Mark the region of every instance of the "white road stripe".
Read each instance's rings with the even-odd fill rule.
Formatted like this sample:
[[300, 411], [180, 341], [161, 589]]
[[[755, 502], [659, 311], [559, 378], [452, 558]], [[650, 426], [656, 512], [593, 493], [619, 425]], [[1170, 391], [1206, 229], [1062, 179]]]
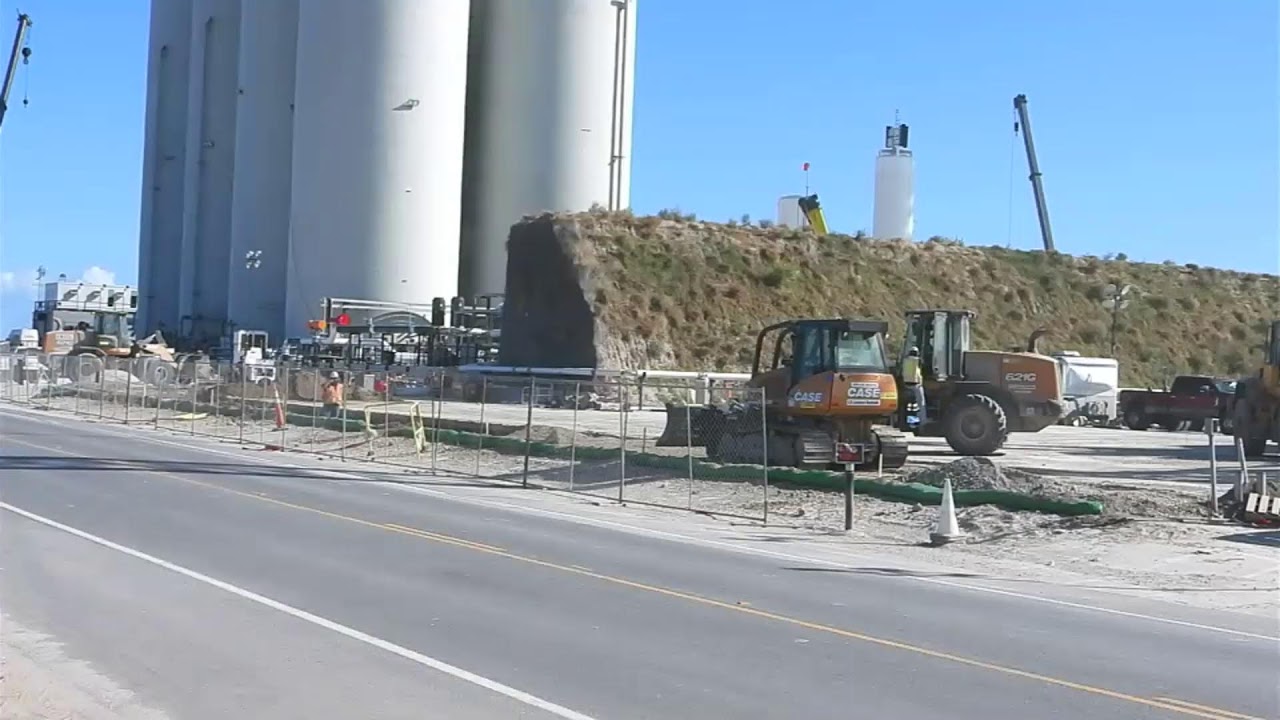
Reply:
[[[373, 481], [396, 490], [416, 493], [453, 502], [523, 514], [541, 516], [675, 542], [717, 548], [738, 553], [805, 563], [838, 569], [851, 569], [850, 562], [794, 554], [743, 545], [733, 542], [698, 537], [564, 512], [460, 495], [454, 492], [382, 481]], [[1124, 610], [933, 577], [901, 576], [904, 580], [1008, 597], [1078, 610], [1101, 613], [1238, 637], [1274, 642], [1280, 641], [1280, 636], [1263, 634]], [[189, 443], [176, 442], [135, 433], [127, 433], [127, 437], [185, 450], [252, 460], [243, 453]], [[371, 479], [355, 472], [277, 461], [274, 466], [310, 471], [325, 472], [335, 479], [348, 479], [368, 483]], [[76, 418], [52, 417], [13, 406], [15, 411], [55, 426], [66, 427], [65, 422], [84, 422]], [[95, 429], [120, 437], [126, 436], [119, 426], [93, 423]], [[502, 481], [491, 481], [495, 487], [519, 487]], [[991, 581], [998, 582], [1003, 578], [991, 576]]]
[[219, 589], [310, 623], [499, 694], [567, 720], [595, 720], [591, 717], [396, 644], [220, 580], [30, 512], [1, 501], [0, 508], [44, 525], [70, 534], [98, 545], [130, 556]]

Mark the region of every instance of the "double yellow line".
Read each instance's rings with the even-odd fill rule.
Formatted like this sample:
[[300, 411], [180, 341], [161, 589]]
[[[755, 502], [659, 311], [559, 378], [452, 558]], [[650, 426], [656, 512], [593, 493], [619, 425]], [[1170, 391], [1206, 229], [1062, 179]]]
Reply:
[[[527, 564], [590, 578], [612, 584], [845, 638], [1046, 684], [1207, 720], [1266, 720], [1257, 717], [1167, 697], [1143, 697], [945, 652], [754, 608], [746, 604], [728, 602], [597, 572], [578, 566], [566, 565], [514, 553], [500, 547], [393, 523], [381, 523], [270, 497], [265, 494], [242, 491], [164, 471], [148, 471], [153, 474], [216, 491], [260, 501], [337, 520], [502, 557]], [[79, 455], [8, 437], [9, 441], [69, 456]]]

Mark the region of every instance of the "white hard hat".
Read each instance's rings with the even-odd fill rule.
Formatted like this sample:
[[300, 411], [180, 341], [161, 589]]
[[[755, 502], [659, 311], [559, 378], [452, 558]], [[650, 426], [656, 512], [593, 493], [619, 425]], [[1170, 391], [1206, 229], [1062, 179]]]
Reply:
[[339, 373], [335, 371], [331, 371], [328, 375], [329, 379], [336, 380], [340, 379]]

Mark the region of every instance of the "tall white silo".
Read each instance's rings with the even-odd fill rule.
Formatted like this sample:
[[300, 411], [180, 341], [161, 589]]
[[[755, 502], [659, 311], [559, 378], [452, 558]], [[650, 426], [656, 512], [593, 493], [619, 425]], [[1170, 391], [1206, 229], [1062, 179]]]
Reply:
[[237, 0], [196, 0], [192, 16], [192, 59], [190, 67], [183, 242], [179, 276], [181, 299], [180, 332], [198, 343], [214, 343], [224, 335], [228, 292], [232, 193], [234, 176], [241, 1]]
[[233, 328], [266, 330], [272, 338], [280, 339], [284, 336], [291, 181], [293, 115], [299, 0], [245, 1], [241, 17], [239, 71], [240, 85], [236, 118], [235, 181], [232, 196], [229, 281], [227, 316]]
[[786, 195], [779, 198], [777, 205], [776, 224], [781, 227], [794, 228], [801, 228], [806, 227], [808, 223], [804, 213], [800, 206], [801, 195]]
[[191, 47], [192, 0], [152, 0], [148, 60], [143, 171], [141, 198], [138, 284], [139, 306], [135, 326], [140, 335], [159, 329], [174, 333], [178, 330], [180, 310], [178, 275], [173, 270], [180, 262], [182, 240], [189, 70]]
[[469, 7], [467, 0], [309, 0], [300, 6], [292, 168], [292, 203], [286, 320], [289, 333], [304, 332], [306, 320], [317, 318], [324, 296], [420, 303], [457, 294]]
[[638, 0], [472, 0], [472, 46], [469, 76], [461, 285], [464, 295], [505, 292], [507, 243], [510, 227], [525, 215], [549, 211], [584, 211], [596, 205], [606, 208], [629, 208], [632, 127]]
[[885, 147], [878, 153], [875, 164], [874, 206], [873, 217], [873, 238], [912, 240], [914, 228], [914, 178], [912, 152], [907, 148], [908, 134], [908, 125], [886, 126]]

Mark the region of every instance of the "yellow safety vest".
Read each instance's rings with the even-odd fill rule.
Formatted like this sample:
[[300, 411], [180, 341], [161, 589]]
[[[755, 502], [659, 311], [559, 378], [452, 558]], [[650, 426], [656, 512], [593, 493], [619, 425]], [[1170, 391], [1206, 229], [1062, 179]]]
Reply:
[[909, 356], [904, 359], [902, 371], [903, 381], [908, 384], [920, 384], [922, 380], [919, 358], [914, 356]]

